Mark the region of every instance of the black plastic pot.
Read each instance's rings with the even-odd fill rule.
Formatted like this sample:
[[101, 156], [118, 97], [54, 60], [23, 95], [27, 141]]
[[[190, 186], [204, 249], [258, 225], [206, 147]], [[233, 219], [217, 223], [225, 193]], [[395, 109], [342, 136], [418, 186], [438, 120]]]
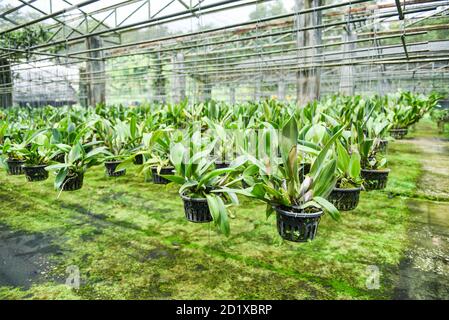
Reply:
[[208, 206], [207, 199], [203, 198], [191, 198], [181, 193], [181, 197], [183, 201], [186, 219], [191, 222], [198, 223], [207, 223], [212, 221], [213, 219]]
[[30, 182], [44, 181], [44, 180], [48, 179], [49, 175], [48, 171], [44, 169], [48, 166], [46, 165], [36, 165], [34, 166], [23, 166], [23, 169], [27, 180]]
[[406, 136], [408, 132], [408, 129], [406, 128], [403, 128], [399, 129], [390, 129], [390, 134], [393, 138], [397, 139], [401, 139], [404, 138], [405, 134]]
[[126, 169], [121, 169], [123, 170], [116, 171], [117, 166], [121, 164], [123, 162], [121, 161], [109, 161], [104, 163], [106, 170], [107, 173], [109, 177], [117, 177], [122, 176], [126, 174]]
[[276, 212], [278, 233], [285, 240], [296, 242], [305, 242], [309, 240], [313, 240], [315, 238], [323, 211], [319, 211], [311, 213], [304, 212], [304, 210], [296, 209], [291, 207], [275, 206], [274, 208]]
[[57, 155], [52, 159], [55, 161], [60, 163], [64, 163], [65, 161], [65, 155], [66, 154], [62, 153]]
[[83, 173], [77, 173], [73, 174], [73, 173], [67, 176], [64, 181], [62, 185], [62, 190], [65, 191], [75, 191], [81, 189], [83, 185], [84, 175]]
[[338, 210], [343, 211], [349, 211], [353, 210], [358, 206], [361, 188], [354, 188], [348, 189], [334, 188], [328, 198], [329, 202], [331, 202]]
[[142, 165], [144, 161], [143, 154], [139, 154], [135, 156], [134, 159], [134, 164], [138, 165]]
[[24, 174], [23, 167], [23, 166], [25, 162], [21, 160], [17, 160], [9, 159], [7, 161], [8, 169], [7, 171], [9, 175], [20, 175]]
[[[156, 167], [151, 167], [153, 183], [158, 184], [166, 184], [170, 183], [170, 181], [159, 175]], [[166, 168], [162, 168], [160, 172], [161, 175], [173, 175], [173, 172], [174, 168], [172, 167], [168, 167]]]
[[230, 162], [225, 161], [221, 162], [223, 161], [216, 161], [215, 164], [216, 169], [221, 169], [228, 168], [230, 164]]
[[364, 182], [364, 188], [367, 190], [380, 190], [385, 188], [387, 184], [388, 179], [388, 175], [390, 171], [390, 169], [378, 170], [372, 170], [362, 169], [361, 172], [361, 177], [363, 178]]

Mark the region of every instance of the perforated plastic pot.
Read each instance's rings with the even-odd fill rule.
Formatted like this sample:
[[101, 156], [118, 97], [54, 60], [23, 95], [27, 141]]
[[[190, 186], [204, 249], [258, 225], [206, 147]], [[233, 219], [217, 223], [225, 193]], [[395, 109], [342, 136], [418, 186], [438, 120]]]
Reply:
[[48, 179], [49, 175], [48, 171], [45, 170], [45, 169], [47, 165], [37, 165], [35, 166], [24, 166], [23, 169], [27, 180], [30, 182], [44, 181], [44, 180]]
[[191, 222], [198, 223], [207, 223], [212, 221], [213, 219], [211, 215], [207, 201], [207, 199], [203, 198], [190, 198], [184, 194], [180, 194], [184, 204], [184, 208], [186, 219]]
[[386, 188], [387, 183], [388, 181], [388, 177], [390, 170], [391, 169], [377, 170], [372, 170], [362, 169], [361, 172], [361, 177], [363, 178], [364, 182], [364, 188], [369, 191], [370, 190], [380, 190]]
[[174, 168], [172, 167], [161, 168], [160, 174], [158, 174], [156, 166], [151, 168], [152, 174], [153, 183], [158, 184], [167, 184], [171, 182], [160, 175], [173, 175], [173, 172]]
[[83, 173], [75, 173], [73, 174], [69, 174], [65, 179], [62, 185], [62, 190], [65, 191], [75, 191], [81, 189], [83, 185], [84, 175]]
[[323, 211], [317, 210], [317, 212], [309, 213], [302, 210], [290, 207], [278, 206], [273, 206], [276, 212], [278, 233], [285, 240], [296, 242], [304, 242], [315, 239], [321, 217], [323, 215]]
[[65, 161], [65, 154], [61, 153], [62, 154], [59, 154], [53, 158], [53, 160], [60, 163], [64, 163]]
[[358, 206], [361, 188], [354, 188], [348, 189], [334, 188], [328, 198], [328, 199], [338, 210], [343, 211], [349, 211], [353, 210]]
[[408, 130], [407, 128], [402, 128], [400, 129], [390, 129], [390, 134], [393, 138], [398, 139], [403, 139], [406, 134], [407, 136]]
[[23, 167], [23, 166], [25, 163], [25, 162], [21, 160], [17, 160], [10, 159], [6, 160], [8, 166], [8, 170], [7, 171], [9, 175], [20, 175], [24, 174]]
[[110, 161], [104, 163], [106, 170], [107, 173], [109, 177], [117, 177], [122, 176], [126, 174], [126, 169], [121, 169], [123, 170], [116, 171], [117, 166], [121, 164], [123, 162], [121, 161]]
[[134, 159], [134, 164], [138, 165], [142, 165], [144, 160], [143, 155], [144, 154], [139, 154], [135, 156]]
[[225, 161], [221, 162], [223, 161], [216, 161], [215, 164], [216, 169], [221, 169], [228, 168], [230, 164], [230, 162]]

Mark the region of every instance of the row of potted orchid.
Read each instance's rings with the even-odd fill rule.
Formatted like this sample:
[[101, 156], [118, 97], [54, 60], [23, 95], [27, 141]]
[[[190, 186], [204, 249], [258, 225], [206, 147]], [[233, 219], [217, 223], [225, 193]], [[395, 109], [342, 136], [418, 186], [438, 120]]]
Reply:
[[337, 221], [341, 211], [355, 210], [362, 190], [378, 190], [386, 187], [389, 172], [386, 155], [389, 136], [400, 137], [393, 131], [415, 123], [437, 104], [439, 97], [435, 95], [423, 96], [406, 92], [384, 97], [334, 96], [299, 107], [273, 100], [235, 105], [229, 105], [212, 101], [200, 104], [146, 105], [131, 107], [98, 105], [94, 108], [71, 107], [59, 108], [10, 108], [0, 112], [0, 150], [1, 162], [8, 173], [13, 175], [24, 174], [30, 182], [47, 180], [51, 171], [55, 174], [54, 185], [57, 191], [74, 191], [82, 188], [86, 171], [91, 167], [104, 164], [107, 177], [118, 177], [124, 175], [130, 166], [138, 166], [140, 174], [157, 184], [178, 183], [186, 218], [195, 223], [213, 222], [221, 233], [230, 235], [229, 207], [239, 205], [239, 196], [250, 197], [266, 203], [267, 217], [275, 212], [279, 234], [285, 239], [300, 242], [315, 239], [320, 219], [326, 214]]

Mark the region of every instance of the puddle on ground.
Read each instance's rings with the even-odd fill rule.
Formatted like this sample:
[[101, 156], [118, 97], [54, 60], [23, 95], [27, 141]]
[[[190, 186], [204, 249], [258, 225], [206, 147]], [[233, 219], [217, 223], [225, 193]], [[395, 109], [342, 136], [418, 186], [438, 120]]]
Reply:
[[6, 286], [21, 287], [25, 289], [29, 288], [34, 283], [39, 282], [39, 279], [49, 278], [49, 272], [53, 267], [50, 262], [50, 256], [61, 254], [60, 248], [52, 244], [50, 237], [38, 233], [34, 234], [11, 230], [7, 225], [0, 224], [0, 286]]

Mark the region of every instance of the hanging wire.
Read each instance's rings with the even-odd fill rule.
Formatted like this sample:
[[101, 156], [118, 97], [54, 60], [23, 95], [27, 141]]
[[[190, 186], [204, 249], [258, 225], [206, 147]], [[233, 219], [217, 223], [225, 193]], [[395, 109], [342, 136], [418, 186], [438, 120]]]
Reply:
[[[400, 22], [400, 27], [402, 35], [401, 36], [401, 40], [403, 47], [404, 52], [408, 61], [409, 58], [406, 46], [405, 37], [406, 16], [407, 15], [402, 14], [403, 15], [402, 19], [403, 18]], [[403, 12], [405, 12], [405, 3], [404, 1], [402, 13]], [[409, 67], [411, 65], [407, 62], [406, 67], [407, 65], [407, 71]], [[412, 79], [414, 80], [415, 72], [413, 72], [413, 74]], [[413, 81], [413, 85], [414, 83], [415, 81]], [[414, 92], [414, 88], [413, 86], [413, 90]]]
[[314, 0], [310, 3], [312, 3], [312, 11], [311, 16], [309, 20], [312, 27], [314, 27], [311, 32], [313, 41], [311, 41], [314, 48], [311, 51], [312, 53], [310, 58], [308, 59], [311, 66], [309, 70], [308, 78], [312, 80], [310, 85], [307, 86], [307, 100], [309, 101], [313, 100], [310, 98], [316, 99], [318, 98], [316, 94], [318, 93], [317, 82], [317, 77], [318, 77], [316, 65], [316, 57], [318, 41], [318, 35], [319, 29], [315, 27], [318, 25], [318, 17], [316, 12], [315, 5], [318, 3]]
[[375, 54], [377, 47], [376, 36], [377, 38], [377, 24], [375, 14], [376, 16], [376, 9], [372, 9], [371, 13], [372, 15], [373, 24], [372, 31], [373, 31], [372, 35], [373, 47], [371, 51], [371, 55], [370, 60], [371, 62], [367, 69], [369, 69], [368, 86], [366, 90], [370, 93], [372, 93], [372, 89], [373, 77], [374, 74], [377, 74], [378, 70], [378, 66], [377, 68], [374, 63], [375, 61]]
[[[260, 44], [259, 39], [259, 31], [260, 17], [258, 14], [257, 18], [255, 30], [256, 36], [255, 40], [256, 46], [255, 50], [258, 54], [257, 57], [257, 61], [256, 66], [257, 64], [258, 74], [256, 78], [255, 76], [254, 89], [254, 99], [256, 103], [260, 103], [260, 85], [262, 74], [262, 57]], [[256, 4], [256, 11], [259, 4], [264, 5], [265, 5], [262, 0]]]
[[[375, 54], [376, 50], [381, 51], [380, 41], [376, 40], [377, 37], [382, 30], [377, 28], [373, 28], [373, 37], [369, 37], [373, 43], [373, 47], [369, 50], [371, 53], [367, 55], [368, 63], [361, 67], [357, 67], [358, 70], [367, 72], [364, 76], [361, 71], [358, 80], [366, 86], [367, 91], [380, 93], [385, 91], [381, 81], [387, 81], [381, 76], [386, 74], [382, 71], [382, 67], [378, 68], [376, 64], [379, 58]], [[268, 82], [269, 75], [273, 76], [274, 73], [278, 72], [280, 76], [283, 76], [281, 70], [287, 70], [288, 73], [293, 71], [282, 64], [275, 63], [273, 59], [263, 58], [268, 56], [266, 51], [261, 50], [261, 48], [265, 48], [260, 41], [264, 35], [257, 34], [257, 45], [255, 48], [256, 57], [258, 57], [252, 61], [250, 60], [246, 60], [242, 63], [250, 63], [250, 65], [254, 67], [252, 72], [259, 76], [251, 78], [248, 75], [247, 79], [246, 86], [251, 86], [250, 83], [260, 85]], [[35, 76], [40, 73], [44, 69], [42, 65], [35, 63], [34, 65], [34, 77], [27, 83], [20, 84], [17, 78], [15, 80], [17, 87], [21, 89], [16, 91], [16, 95], [28, 95], [28, 99], [42, 100], [46, 99], [44, 95], [39, 95], [37, 91], [41, 85], [46, 90], [50, 91], [54, 87], [49, 87], [48, 81], [48, 77], [39, 78]], [[206, 67], [211, 67], [211, 65], [197, 59], [196, 59], [194, 64], [188, 65], [195, 67], [188, 69], [206, 69], [204, 72], [214, 76], [218, 79], [230, 82], [235, 79], [237, 79], [235, 70], [231, 70], [230, 56], [225, 54], [222, 58], [221, 62], [221, 66], [224, 67], [225, 72], [220, 73], [219, 69], [210, 70]], [[319, 66], [326, 62], [325, 55], [318, 54], [319, 51], [315, 48], [312, 55], [315, 62], [311, 64], [311, 69], [313, 74], [314, 74], [325, 67]], [[105, 75], [101, 76], [94, 76], [94, 72], [90, 76], [98, 81], [103, 80], [108, 82], [112, 88], [113, 83], [112, 78]], [[73, 79], [58, 79], [63, 77], [63, 73], [70, 74], [70, 72], [58, 71], [58, 77], [52, 78], [53, 82], [61, 81], [61, 83], [65, 80], [68, 84]], [[63, 28], [65, 42], [64, 43], [66, 51], [65, 54], [65, 59], [67, 62], [71, 59], [68, 55], [68, 39], [65, 37], [67, 32], [66, 28]], [[126, 80], [137, 83], [141, 78], [139, 74], [132, 73]], [[193, 92], [196, 93], [196, 81], [190, 81], [193, 79], [189, 78], [190, 89], [193, 85]], [[300, 50], [296, 50], [296, 57], [299, 64], [299, 59], [304, 53]], [[258, 19], [256, 27], [257, 32], [261, 31], [260, 19]], [[4, 86], [0, 89], [3, 92], [8, 91], [12, 91], [12, 89]], [[395, 84], [401, 84], [404, 79], [399, 76]], [[405, 35], [404, 21], [401, 26], [402, 34]], [[376, 14], [374, 11], [371, 18], [373, 22], [376, 20]], [[209, 44], [214, 41], [209, 37], [206, 39]], [[418, 80], [422, 72], [417, 72], [416, 76]], [[377, 90], [374, 89], [373, 85], [376, 80], [377, 84]], [[81, 63], [73, 61], [70, 63], [78, 65]], [[187, 71], [187, 67], [180, 71], [186, 73]], [[204, 37], [203, 28], [201, 31], [201, 37]], [[123, 96], [129, 97], [131, 95], [123, 93]], [[61, 89], [58, 94], [63, 98]], [[133, 60], [137, 62], [140, 56], [136, 56], [137, 58]], [[123, 61], [116, 61], [115, 65], [119, 64]], [[313, 14], [317, 11], [314, 5]], [[206, 44], [199, 47], [202, 48], [206, 48]], [[348, 5], [351, 9], [352, 2]], [[30, 52], [28, 47], [25, 52]], [[298, 72], [300, 76], [304, 75], [300, 72]], [[116, 95], [122, 97], [122, 93]], [[195, 100], [197, 94], [193, 94]], [[295, 16], [299, 16], [298, 11]], [[200, 20], [198, 24], [203, 24]], [[405, 85], [410, 82], [405, 81]], [[328, 83], [328, 81], [323, 81], [323, 83]], [[68, 89], [66, 92], [66, 97], [68, 94]], [[75, 78], [74, 83], [78, 82]], [[294, 34], [294, 30], [290, 31]], [[195, 39], [197, 42], [199, 37]], [[198, 54], [202, 50], [197, 51]], [[292, 58], [296, 58], [294, 54]], [[299, 21], [296, 18], [296, 23]], [[194, 29], [192, 24], [191, 29]], [[299, 34], [299, 31], [295, 33]]]
[[[196, 41], [204, 42], [204, 46], [197, 46], [197, 56], [200, 56], [200, 52], [203, 51], [206, 58], [207, 58], [208, 42], [208, 38], [204, 36], [203, 18], [202, 5], [202, 1], [198, 2], [199, 9], [197, 13], [197, 28], [200, 32], [200, 36]], [[194, 102], [202, 102], [203, 94], [204, 93], [200, 90], [204, 90], [204, 82], [202, 86], [197, 82], [203, 80], [198, 76], [193, 77], [193, 92]], [[195, 70], [198, 70], [198, 66], [202, 66], [203, 62], [199, 63], [198, 59], [195, 59], [194, 66], [195, 64]], [[195, 17], [195, 15], [192, 16], [192, 22]], [[192, 32], [194, 31], [192, 24]], [[192, 75], [194, 71], [193, 70]]]
[[[344, 58], [344, 62], [352, 63], [351, 54], [352, 46], [349, 44], [352, 39], [351, 13], [352, 7], [352, 2], [348, 6], [348, 11], [343, 17], [346, 21], [346, 25], [343, 27], [344, 31], [342, 38], [342, 55], [345, 59]], [[348, 67], [344, 66], [340, 67], [340, 78], [339, 91], [343, 91], [344, 94], [349, 94], [354, 91], [354, 72], [353, 67], [350, 63]]]
[[[197, 81], [194, 76], [193, 79], [193, 81], [191, 81], [191, 85], [192, 84], [189, 90], [189, 98], [190, 96], [193, 103], [194, 104], [196, 104], [198, 100], [197, 91], [196, 81]], [[195, 16], [191, 15], [193, 16], [190, 19], [190, 28], [191, 32], [194, 32], [194, 26]], [[198, 29], [201, 29], [201, 22], [199, 18], [197, 18], [196, 25]], [[194, 64], [196, 70], [197, 64], [197, 63], [195, 60]], [[190, 6], [192, 5], [192, 1], [190, 1]], [[198, 49], [197, 47], [197, 49], [196, 52]]]
[[[295, 6], [296, 14], [294, 17], [293, 30], [297, 30], [296, 33], [292, 32], [292, 33], [295, 37], [297, 50], [296, 51], [297, 64], [299, 65], [301, 64], [302, 50], [299, 50], [300, 42], [299, 27], [300, 29], [300, 17], [299, 10], [300, 12], [299, 2], [296, 2]], [[296, 86], [300, 86], [301, 69], [296, 70]], [[298, 87], [297, 89], [296, 98], [298, 104], [300, 103], [299, 99], [299, 95], [300, 91]]]

